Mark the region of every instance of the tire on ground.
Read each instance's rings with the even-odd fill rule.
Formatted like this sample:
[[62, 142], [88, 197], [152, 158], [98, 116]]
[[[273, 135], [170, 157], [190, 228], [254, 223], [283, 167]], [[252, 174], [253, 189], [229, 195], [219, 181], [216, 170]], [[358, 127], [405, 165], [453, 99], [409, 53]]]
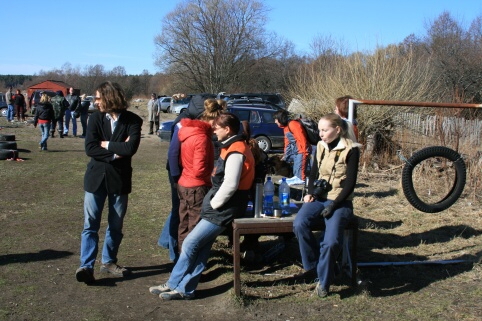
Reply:
[[12, 158], [16, 159], [17, 157], [18, 159], [18, 152], [17, 150], [5, 149], [0, 149], [0, 160], [4, 160]]
[[0, 141], [0, 149], [10, 149], [17, 150], [17, 143], [13, 141]]
[[15, 141], [15, 135], [13, 134], [0, 134], [0, 141]]
[[[456, 202], [462, 193], [466, 182], [466, 166], [460, 154], [449, 148], [442, 146], [431, 146], [417, 151], [413, 156], [409, 158], [403, 169], [402, 176], [402, 188], [406, 198], [412, 206], [421, 211], [427, 213], [437, 213], [449, 208], [451, 206]], [[440, 157], [445, 158], [453, 162], [456, 173], [455, 181], [450, 191], [443, 199], [436, 203], [431, 204], [423, 202], [417, 195], [413, 185], [413, 180], [412, 176], [414, 168], [423, 161], [433, 157]]]

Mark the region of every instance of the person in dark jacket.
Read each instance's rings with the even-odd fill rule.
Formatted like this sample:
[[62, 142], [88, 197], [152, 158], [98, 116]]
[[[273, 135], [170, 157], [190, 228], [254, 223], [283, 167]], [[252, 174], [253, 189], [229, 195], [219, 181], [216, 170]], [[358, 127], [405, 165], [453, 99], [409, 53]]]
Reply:
[[216, 118], [213, 125], [214, 131], [221, 145], [221, 152], [211, 175], [212, 187], [204, 198], [201, 213], [201, 219], [184, 241], [179, 258], [172, 271], [169, 280], [164, 284], [157, 286], [150, 287], [149, 291], [164, 300], [187, 299], [193, 298], [201, 275], [206, 266], [212, 246], [217, 236], [224, 231], [229, 224], [236, 218], [245, 214], [250, 190], [254, 179], [255, 161], [250, 149], [243, 135], [238, 135], [240, 128], [240, 119], [232, 113], [223, 113]]
[[51, 122], [54, 118], [54, 113], [52, 104], [50, 102], [50, 97], [46, 93], [42, 93], [40, 101], [40, 105], [36, 108], [36, 112], [34, 118], [34, 127], [36, 128], [38, 123], [40, 128], [42, 137], [39, 145], [39, 149], [45, 151], [47, 150], [47, 141], [49, 137], [50, 126]]
[[63, 138], [63, 121], [65, 114], [66, 110], [68, 109], [69, 105], [68, 101], [64, 97], [63, 93], [60, 89], [58, 92], [57, 90], [55, 96], [51, 98], [51, 102], [53, 106], [54, 114], [54, 118], [51, 123], [51, 137], [54, 137], [55, 130], [57, 125], [57, 129], [60, 138]]
[[14, 105], [16, 110], [17, 120], [19, 123], [21, 118], [22, 120], [22, 122], [26, 123], [25, 112], [24, 114], [24, 109], [26, 105], [25, 97], [22, 95], [20, 89], [17, 89], [16, 92], [14, 100]]
[[77, 111], [80, 115], [80, 121], [82, 129], [82, 134], [78, 137], [81, 138], [85, 138], [86, 134], [87, 124], [88, 114], [88, 110], [90, 105], [90, 101], [89, 100], [85, 100], [85, 95], [84, 93], [81, 97], [81, 101], [80, 106], [77, 110]]
[[84, 200], [84, 226], [81, 236], [81, 243], [80, 266], [76, 271], [76, 277], [77, 281], [89, 284], [95, 281], [93, 270], [98, 250], [98, 236], [105, 200], [108, 199], [108, 221], [102, 253], [100, 271], [120, 277], [130, 274], [129, 270], [117, 264], [117, 253], [123, 237], [122, 229], [128, 203], [128, 196], [132, 188], [132, 158], [137, 151], [140, 144], [142, 120], [139, 116], [127, 110], [128, 105], [123, 89], [116, 83], [104, 82], [96, 90], [95, 100], [99, 111], [92, 114], [89, 119], [85, 144], [86, 153], [90, 158], [84, 178], [85, 195]]
[[80, 106], [80, 98], [76, 95], [74, 93], [74, 89], [72, 86], [69, 90], [69, 94], [66, 96], [66, 100], [67, 100], [69, 104], [69, 108], [65, 110], [65, 119], [64, 123], [63, 134], [64, 136], [68, 136], [69, 128], [70, 121], [72, 121], [72, 133], [73, 137], [76, 137], [77, 133], [77, 126], [76, 115], [77, 111]]
[[[180, 165], [180, 145], [178, 132], [181, 127], [180, 121], [185, 118], [194, 119], [200, 118], [206, 121], [212, 121], [223, 111], [214, 105], [216, 101], [209, 98], [211, 94], [199, 94], [192, 97], [187, 109], [183, 112], [174, 120], [171, 131], [171, 139], [168, 151], [168, 159], [166, 167], [171, 188], [171, 198], [172, 204], [171, 211], [166, 220], [158, 241], [158, 245], [169, 250], [170, 260], [175, 263], [179, 257], [178, 246], [178, 233], [180, 220], [179, 215], [179, 210], [180, 202], [177, 190], [177, 184], [182, 172]], [[216, 160], [219, 155], [218, 148], [214, 147], [214, 159]]]

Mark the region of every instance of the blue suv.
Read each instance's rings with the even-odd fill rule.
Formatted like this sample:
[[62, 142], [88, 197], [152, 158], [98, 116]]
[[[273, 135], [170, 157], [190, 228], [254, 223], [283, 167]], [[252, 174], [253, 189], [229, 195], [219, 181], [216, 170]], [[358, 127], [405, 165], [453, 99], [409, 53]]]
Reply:
[[[284, 134], [283, 129], [278, 127], [274, 121], [273, 116], [277, 109], [268, 104], [252, 104], [249, 106], [243, 104], [237, 105], [228, 103], [227, 110], [237, 115], [241, 121], [247, 120], [250, 125], [251, 137], [257, 140], [259, 146], [263, 151], [268, 152], [272, 150], [284, 149]], [[161, 124], [158, 133], [161, 141], [169, 141], [173, 121], [166, 121]]]
[[269, 107], [253, 106], [252, 107], [232, 105], [228, 105], [228, 110], [239, 117], [241, 121], [245, 120], [249, 122], [251, 133], [251, 137], [257, 140], [259, 146], [263, 151], [268, 152], [274, 149], [284, 149], [284, 133], [282, 128], [281, 128], [275, 123], [273, 115], [277, 110]]

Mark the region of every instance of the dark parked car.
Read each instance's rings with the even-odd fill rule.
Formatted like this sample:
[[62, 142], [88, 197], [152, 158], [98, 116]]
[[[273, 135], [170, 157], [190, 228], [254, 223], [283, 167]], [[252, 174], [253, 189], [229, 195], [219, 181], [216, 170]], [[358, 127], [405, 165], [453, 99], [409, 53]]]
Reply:
[[53, 91], [49, 90], [37, 90], [35, 91], [34, 91], [29, 99], [29, 103], [30, 109], [31, 114], [34, 115], [38, 104], [40, 103], [41, 93], [43, 92], [47, 93], [48, 96], [53, 97], [57, 94]]
[[[267, 152], [277, 149], [283, 149], [284, 145], [284, 136], [283, 129], [279, 128], [274, 121], [273, 114], [278, 110], [272, 108], [270, 105], [250, 106], [232, 104], [228, 104], [227, 110], [237, 115], [241, 121], [245, 120], [249, 122], [252, 137], [256, 139], [261, 149]], [[161, 124], [158, 133], [161, 141], [169, 141], [172, 127], [173, 121], [166, 121]]]
[[4, 93], [0, 93], [0, 116], [5, 117], [7, 116], [8, 105], [6, 101], [6, 97]]
[[243, 99], [252, 100], [256, 99], [261, 100], [268, 103], [273, 104], [283, 109], [286, 109], [286, 105], [284, 100], [280, 93], [241, 93], [233, 94], [219, 93], [217, 98], [224, 99], [228, 101], [238, 99]]
[[282, 128], [278, 127], [274, 120], [273, 115], [278, 110], [265, 107], [248, 107], [241, 105], [228, 105], [228, 110], [238, 116], [241, 121], [245, 120], [249, 122], [251, 133], [251, 137], [256, 139], [260, 148], [264, 151], [267, 152], [274, 149], [284, 149], [284, 133]]

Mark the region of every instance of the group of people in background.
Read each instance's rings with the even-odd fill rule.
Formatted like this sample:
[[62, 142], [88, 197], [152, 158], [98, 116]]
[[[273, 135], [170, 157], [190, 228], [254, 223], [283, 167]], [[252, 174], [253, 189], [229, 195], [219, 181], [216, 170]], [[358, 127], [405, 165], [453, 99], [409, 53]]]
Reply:
[[[210, 255], [211, 248], [218, 235], [227, 230], [234, 219], [245, 215], [260, 157], [258, 147], [249, 136], [249, 124], [243, 124], [236, 115], [227, 112], [222, 101], [194, 96], [188, 109], [174, 121], [167, 165], [172, 194], [172, 208], [161, 234], [158, 244], [169, 249], [174, 265], [167, 282], [150, 287], [149, 291], [164, 300], [191, 299], [195, 297], [195, 292]], [[293, 231], [298, 239], [303, 266], [306, 273], [315, 273], [317, 277], [315, 292], [319, 297], [327, 296], [334, 277], [334, 266], [342, 245], [344, 227], [354, 215], [352, 202], [358, 170], [359, 144], [349, 136], [350, 128], [354, 132], [353, 125], [335, 113], [324, 115], [318, 123], [320, 140], [308, 172], [304, 168], [309, 161], [311, 146], [306, 142], [299, 142], [301, 129], [295, 127], [280, 113], [276, 118], [280, 125], [286, 127], [287, 141], [296, 144], [300, 168], [296, 169], [296, 177], [303, 180], [309, 177], [308, 191], [293, 224]], [[76, 271], [76, 280], [90, 284], [95, 283], [94, 266], [98, 248], [98, 234], [104, 202], [108, 200], [108, 221], [102, 254], [100, 271], [122, 278], [132, 273], [129, 269], [118, 264], [117, 255], [122, 238], [123, 221], [127, 211], [128, 196], [132, 187], [132, 172], [131, 161], [140, 144], [142, 118], [128, 111], [123, 90], [115, 83], [105, 82], [97, 88], [95, 99], [99, 112], [91, 116], [86, 141], [86, 153], [91, 159], [85, 175], [84, 224], [81, 240], [80, 266]], [[319, 241], [310, 229], [321, 220], [324, 220], [327, 229]], [[43, 127], [40, 115], [54, 113], [46, 102], [39, 113], [38, 122]], [[314, 185], [316, 180], [324, 180], [328, 183], [321, 190]], [[155, 121], [149, 116], [149, 128], [153, 132]], [[338, 111], [343, 109], [343, 100], [334, 107]], [[153, 101], [158, 99], [153, 95]]]
[[9, 86], [6, 94], [7, 110], [7, 122], [15, 122], [14, 117], [16, 114], [17, 118], [17, 122], [22, 122], [26, 123], [25, 110], [26, 112], [26, 102], [25, 97], [21, 93], [20, 89], [17, 89], [15, 95], [12, 90], [12, 86]]
[[[66, 98], [61, 90], [56, 91], [55, 97], [51, 97], [45, 92], [40, 92], [40, 101], [32, 116], [34, 117], [33, 124], [36, 128], [38, 124], [41, 130], [41, 139], [39, 143], [39, 149], [43, 151], [47, 150], [47, 141], [49, 137], [55, 137], [56, 128], [61, 139], [69, 135], [70, 122], [72, 125], [72, 137], [85, 138], [87, 128], [88, 110], [90, 102], [85, 99], [85, 94], [81, 96], [74, 94], [74, 88], [71, 87]], [[7, 122], [15, 122], [14, 115], [17, 115], [17, 122], [22, 122], [27, 123], [26, 118], [26, 102], [25, 98], [19, 89], [16, 90], [16, 94], [13, 94], [11, 85], [6, 94], [6, 99], [8, 107], [7, 112]], [[80, 118], [82, 130], [82, 134], [77, 137], [77, 118]]]

